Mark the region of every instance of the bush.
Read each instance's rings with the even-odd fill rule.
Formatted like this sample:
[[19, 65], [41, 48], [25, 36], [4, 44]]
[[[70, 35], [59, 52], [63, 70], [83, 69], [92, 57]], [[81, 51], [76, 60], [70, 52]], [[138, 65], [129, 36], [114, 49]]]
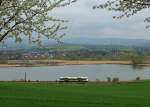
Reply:
[[107, 77], [107, 82], [111, 82], [111, 77]]
[[137, 76], [136, 81], [140, 81], [140, 77], [138, 77]]
[[132, 64], [134, 65], [143, 64], [144, 62], [144, 61], [143, 57], [142, 57], [138, 55], [132, 55], [130, 58]]
[[119, 82], [119, 78], [113, 78], [112, 82]]

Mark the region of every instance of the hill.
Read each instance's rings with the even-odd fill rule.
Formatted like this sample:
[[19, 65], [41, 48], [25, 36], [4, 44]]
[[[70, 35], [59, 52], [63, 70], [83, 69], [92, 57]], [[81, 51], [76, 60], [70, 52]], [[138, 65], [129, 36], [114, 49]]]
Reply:
[[91, 45], [114, 45], [129, 46], [139, 46], [146, 47], [150, 47], [150, 40], [138, 39], [127, 39], [113, 38], [94, 38], [96, 39], [92, 38], [72, 38], [70, 39], [66, 39], [65, 38], [64, 43], [74, 44], [78, 44]]
[[[131, 46], [141, 47], [150, 48], [150, 40], [138, 39], [128, 39], [112, 38], [72, 38], [68, 39], [64, 39], [62, 40], [63, 44], [76, 45], [109, 45], [118, 46], [116, 45], [122, 46], [126, 46], [133, 47]], [[22, 48], [20, 49], [26, 48], [24, 49], [28, 48], [37, 47], [40, 47], [36, 45], [38, 44], [30, 44], [26, 41], [27, 42], [18, 43], [14, 43], [14, 42], [9, 40], [9, 42], [8, 40], [5, 44], [7, 45], [1, 45], [0, 49], [1, 48], [13, 49], [12, 48], [18, 49]], [[42, 47], [46, 47], [51, 46], [58, 44], [58, 43], [52, 40], [44, 40], [42, 43]]]

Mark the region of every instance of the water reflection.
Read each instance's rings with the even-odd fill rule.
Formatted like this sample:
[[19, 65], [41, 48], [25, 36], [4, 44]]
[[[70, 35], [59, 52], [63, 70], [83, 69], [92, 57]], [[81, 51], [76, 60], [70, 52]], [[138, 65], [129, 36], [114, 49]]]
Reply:
[[136, 69], [134, 70], [138, 69], [141, 70], [139, 69], [144, 69], [146, 67], [139, 65], [131, 65], [133, 69]]

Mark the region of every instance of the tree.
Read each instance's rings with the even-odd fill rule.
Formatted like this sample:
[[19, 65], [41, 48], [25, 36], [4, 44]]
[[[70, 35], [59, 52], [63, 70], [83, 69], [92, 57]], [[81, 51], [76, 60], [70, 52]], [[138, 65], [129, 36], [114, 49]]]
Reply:
[[[57, 19], [52, 16], [50, 16], [50, 12], [55, 9], [69, 5], [77, 0], [0, 0], [0, 42], [1, 42], [11, 37], [15, 37], [16, 41], [20, 41], [24, 38], [22, 38], [23, 35], [28, 37], [30, 41], [40, 41], [41, 36], [46, 36], [44, 37], [51, 38], [57, 40], [58, 40], [65, 34], [60, 34], [59, 31], [62, 30], [66, 29], [66, 28], [63, 23], [66, 22], [65, 20]], [[35, 34], [33, 37], [33, 33]]]
[[143, 64], [144, 62], [144, 58], [141, 56], [136, 54], [132, 54], [131, 56], [130, 54], [130, 58], [132, 65], [134, 65], [135, 66], [139, 64]]
[[[100, 8], [104, 9], [105, 8], [111, 11], [117, 11], [123, 13], [119, 16], [114, 16], [114, 18], [120, 19], [124, 17], [129, 17], [138, 13], [138, 12], [148, 8], [150, 8], [150, 0], [109, 0], [107, 1], [103, 4], [98, 5], [93, 7], [94, 9], [96, 8]], [[145, 19], [145, 22], [150, 22], [150, 17], [149, 17]], [[147, 24], [146, 28], [149, 28], [150, 26], [148, 25]]]

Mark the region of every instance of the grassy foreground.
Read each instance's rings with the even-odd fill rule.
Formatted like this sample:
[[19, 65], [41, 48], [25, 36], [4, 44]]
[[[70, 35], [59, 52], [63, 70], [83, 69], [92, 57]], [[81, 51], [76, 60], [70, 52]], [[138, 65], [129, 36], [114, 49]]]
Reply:
[[84, 84], [86, 85], [80, 84], [71, 84], [58, 84], [38, 83], [0, 83], [0, 107], [150, 107], [150, 81], [144, 81], [146, 82], [132, 83], [111, 84], [104, 84], [106, 85], [98, 84]]

